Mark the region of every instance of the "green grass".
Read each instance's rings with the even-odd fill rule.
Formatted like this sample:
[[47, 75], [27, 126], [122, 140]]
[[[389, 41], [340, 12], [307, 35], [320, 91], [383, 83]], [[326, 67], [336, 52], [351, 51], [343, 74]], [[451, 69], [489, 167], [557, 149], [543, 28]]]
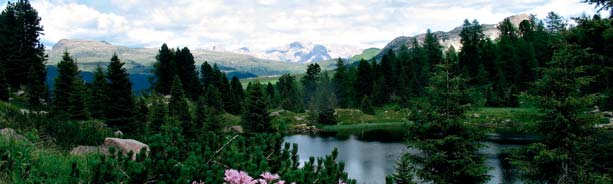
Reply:
[[504, 133], [532, 133], [536, 125], [541, 114], [536, 108], [511, 108], [505, 107], [499, 108], [485, 107], [483, 108], [478, 108], [467, 112], [467, 122], [473, 124], [486, 128], [491, 132]]
[[377, 130], [396, 131], [401, 130], [406, 128], [407, 122], [389, 122], [385, 123], [365, 123], [357, 124], [335, 125], [330, 125], [322, 126], [322, 130], [326, 132], [335, 132], [356, 133], [367, 132]]

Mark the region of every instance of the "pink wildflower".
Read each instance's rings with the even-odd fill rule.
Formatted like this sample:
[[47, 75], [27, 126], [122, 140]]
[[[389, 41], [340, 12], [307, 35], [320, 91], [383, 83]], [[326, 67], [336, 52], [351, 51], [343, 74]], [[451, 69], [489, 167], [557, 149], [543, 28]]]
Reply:
[[271, 174], [270, 172], [265, 172], [260, 175], [264, 180], [265, 180], [269, 182], [276, 180], [278, 180], [280, 178], [279, 175], [275, 174]]

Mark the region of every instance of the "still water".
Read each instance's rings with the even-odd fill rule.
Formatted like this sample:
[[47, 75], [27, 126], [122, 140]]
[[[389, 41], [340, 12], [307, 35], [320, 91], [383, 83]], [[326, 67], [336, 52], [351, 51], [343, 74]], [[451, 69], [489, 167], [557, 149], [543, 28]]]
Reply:
[[[339, 152], [339, 160], [345, 162], [345, 171], [348, 172], [350, 178], [356, 179], [359, 184], [378, 184], [385, 183], [385, 177], [393, 173], [395, 164], [402, 154], [408, 151], [407, 146], [401, 141], [379, 141], [370, 139], [366, 140], [359, 139], [355, 136], [350, 136], [345, 138], [341, 138], [333, 136], [305, 135], [293, 135], [284, 137], [285, 142], [298, 144], [298, 153], [302, 162], [308, 161], [308, 157], [322, 157], [331, 153], [334, 148], [338, 148]], [[488, 172], [491, 177], [489, 183], [495, 184], [502, 183], [518, 183], [517, 178], [510, 175], [508, 171], [504, 169], [502, 160], [499, 156], [503, 149], [516, 146], [515, 144], [506, 144], [490, 142], [486, 142], [487, 148], [482, 149], [481, 152], [487, 155], [486, 164], [492, 169]]]

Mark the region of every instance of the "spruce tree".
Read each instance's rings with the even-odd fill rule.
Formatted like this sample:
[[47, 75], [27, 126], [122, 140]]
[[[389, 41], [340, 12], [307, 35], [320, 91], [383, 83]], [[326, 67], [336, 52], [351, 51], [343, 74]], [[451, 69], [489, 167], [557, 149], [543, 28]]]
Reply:
[[152, 101], [150, 113], [148, 119], [149, 119], [146, 132], [150, 135], [158, 133], [161, 133], [161, 128], [165, 123], [169, 121], [168, 116], [168, 109], [165, 103], [162, 98], [158, 96], [154, 96], [151, 101]]
[[[281, 76], [276, 84], [277, 86], [277, 90], [279, 93], [280, 105], [283, 109], [288, 110], [294, 112], [303, 112], [304, 110], [303, 100], [301, 98], [300, 94], [295, 77], [289, 74], [285, 74]], [[250, 91], [249, 87], [247, 87], [247, 91]]]
[[206, 119], [208, 115], [207, 113], [207, 109], [206, 98], [204, 97], [200, 97], [196, 103], [196, 108], [194, 114], [195, 114], [193, 122], [193, 124], [200, 127], [199, 129], [204, 132], [204, 131], [208, 131], [209, 129], [206, 123]]
[[89, 119], [90, 117], [89, 113], [87, 110], [87, 106], [86, 102], [88, 97], [87, 96], [87, 88], [84, 81], [82, 80], [80, 76], [76, 76], [78, 77], [73, 81], [73, 94], [70, 100], [70, 105], [71, 103], [69, 110], [72, 114], [71, 115], [71, 119], [82, 120]]
[[244, 90], [240, 81], [238, 77], [234, 76], [231, 81], [230, 84], [230, 95], [232, 99], [232, 103], [230, 103], [231, 107], [230, 107], [228, 112], [235, 115], [238, 115], [242, 113], [242, 106], [244, 98]]
[[24, 85], [27, 86], [27, 91], [29, 98], [30, 106], [37, 106], [41, 105], [41, 99], [46, 99], [47, 90], [45, 86], [46, 72], [45, 64], [47, 56], [45, 53], [45, 49], [39, 38], [43, 33], [43, 27], [40, 23], [41, 19], [38, 15], [38, 12], [33, 8], [28, 0], [19, 0], [12, 3], [10, 1], [0, 15], [0, 63], [6, 71], [11, 71], [5, 74], [8, 82], [13, 88], [18, 89]]
[[217, 88], [211, 85], [209, 85], [207, 92], [206, 90], [205, 98], [207, 101], [206, 100], [206, 105], [211, 108], [216, 112], [219, 113], [223, 113], [224, 111], [224, 105], [221, 97], [221, 93], [217, 90]]
[[392, 176], [396, 184], [416, 184], [413, 180], [414, 170], [413, 166], [411, 164], [411, 160], [409, 156], [405, 154], [400, 158], [396, 164], [396, 171]]
[[[148, 116], [150, 112], [149, 109], [146, 99], [141, 97], [137, 99], [135, 104], [136, 108], [136, 110], [135, 121], [139, 123], [140, 124], [146, 124], [148, 120]], [[140, 127], [137, 128], [141, 129], [145, 129], [145, 127], [138, 126]], [[141, 131], [139, 130], [139, 132], [143, 132]]]
[[76, 61], [71, 57], [67, 51], [65, 51], [61, 61], [57, 64], [58, 71], [58, 75], [55, 80], [53, 106], [53, 113], [56, 118], [63, 119], [74, 119], [72, 118], [84, 119], [86, 108], [82, 105], [84, 105], [82, 97], [81, 88], [83, 82], [80, 78], [79, 71]]
[[102, 67], [98, 66], [95, 70], [92, 83], [90, 85], [89, 93], [88, 108], [92, 118], [101, 119], [106, 119], [106, 109], [112, 104], [106, 104], [109, 102], [107, 94], [108, 87], [108, 83], [105, 75], [103, 71]]
[[266, 94], [267, 100], [269, 104], [270, 107], [272, 108], [276, 107], [277, 101], [277, 93], [275, 89], [275, 88], [272, 83], [268, 82], [266, 88]]
[[328, 72], [323, 72], [320, 77], [320, 84], [317, 91], [316, 95], [317, 111], [317, 122], [321, 124], [333, 125], [337, 123], [337, 120], [335, 116], [336, 97], [333, 91], [333, 85], [328, 76]]
[[410, 161], [417, 167], [416, 176], [427, 182], [438, 183], [485, 183], [488, 179], [487, 168], [484, 164], [485, 158], [478, 151], [483, 146], [480, 142], [484, 135], [477, 129], [466, 125], [463, 121], [467, 106], [463, 103], [467, 97], [467, 93], [464, 88], [466, 80], [456, 75], [449, 72], [453, 69], [448, 63], [444, 62], [443, 64], [438, 65], [430, 81], [432, 81], [427, 88], [428, 100], [429, 104], [419, 109], [421, 115], [416, 118], [410, 118], [413, 122], [409, 129], [409, 147], [421, 150], [421, 154], [408, 154]]
[[609, 0], [582, 0], [581, 2], [590, 4], [594, 4], [598, 9], [597, 11], [599, 12], [603, 10], [608, 10], [610, 11], [609, 16], [613, 18], [613, 2]]
[[551, 61], [541, 70], [543, 77], [535, 81], [536, 95], [531, 97], [544, 114], [538, 124], [537, 129], [542, 137], [542, 141], [531, 145], [519, 152], [515, 163], [525, 177], [534, 182], [549, 183], [597, 183], [592, 176], [596, 174], [593, 169], [600, 163], [593, 162], [594, 154], [588, 152], [597, 139], [598, 132], [594, 127], [597, 117], [589, 112], [598, 99], [596, 94], [588, 94], [585, 90], [592, 80], [590, 74], [586, 74], [586, 66], [581, 63], [592, 61], [594, 57], [588, 50], [582, 49], [575, 45], [564, 44], [555, 53]]
[[155, 82], [153, 85], [156, 92], [163, 94], [169, 94], [175, 73], [174, 68], [174, 52], [164, 43], [161, 47], [156, 57], [156, 62], [154, 65]]
[[182, 83], [182, 85], [186, 94], [190, 99], [195, 100], [202, 94], [202, 87], [199, 81], [198, 77], [198, 73], [196, 70], [195, 64], [194, 57], [191, 52], [186, 46], [182, 49], [177, 49], [177, 51], [174, 59], [175, 61], [175, 72], [179, 77]]
[[442, 48], [444, 47], [439, 43], [439, 41], [438, 36], [433, 33], [432, 33], [430, 29], [428, 29], [425, 36], [423, 46], [427, 61], [427, 62], [424, 63], [427, 64], [429, 68], [428, 67], [428, 72], [432, 71], [433, 67], [434, 66], [441, 63], [443, 58]]
[[125, 63], [121, 62], [117, 55], [114, 53], [107, 68], [107, 72], [106, 76], [109, 83], [107, 92], [108, 100], [107, 104], [113, 104], [108, 106], [106, 114], [107, 122], [110, 127], [116, 128], [129, 133], [135, 133], [139, 125], [135, 123], [135, 109], [134, 98], [132, 92], [132, 85], [129, 79], [129, 75], [123, 66]]
[[357, 70], [356, 79], [354, 87], [356, 92], [356, 99], [361, 99], [365, 97], [366, 96], [370, 96], [373, 88], [373, 82], [374, 82], [372, 69], [371, 66], [366, 60], [362, 59], [359, 63]]
[[205, 88], [205, 92], [207, 90], [209, 86], [215, 86], [215, 81], [214, 72], [212, 67], [206, 60], [201, 66], [200, 73], [201, 77], [200, 78], [202, 86]]
[[268, 110], [266, 99], [263, 89], [262, 85], [257, 81], [248, 92], [245, 107], [245, 111], [242, 118], [242, 122], [243, 126], [248, 132], [255, 133], [266, 133], [275, 132], [271, 125]]
[[460, 35], [461, 39], [462, 47], [459, 54], [459, 69], [463, 71], [467, 77], [470, 77], [471, 79], [470, 83], [478, 83], [475, 81], [478, 71], [478, 66], [483, 64], [485, 58], [481, 58], [480, 47], [481, 43], [484, 39], [484, 35], [480, 24], [476, 19], [472, 23], [465, 19]]
[[561, 16], [558, 14], [554, 12], [549, 12], [545, 20], [546, 22], [546, 27], [548, 32], [553, 33], [559, 33], [566, 30], [567, 23], [565, 19]]
[[351, 84], [348, 76], [349, 74], [345, 65], [345, 62], [340, 58], [338, 58], [337, 60], [336, 67], [337, 65], [336, 71], [333, 76], [332, 81], [334, 89], [334, 94], [336, 95], [337, 99], [338, 106], [342, 108], [347, 108], [349, 105], [352, 98], [350, 97], [352, 97], [349, 91], [352, 90]]
[[44, 69], [44, 65], [42, 71], [40, 66], [32, 65], [28, 73], [28, 81], [26, 87], [26, 94], [28, 106], [31, 109], [42, 109], [42, 105], [46, 105], [44, 103], [48, 98], [48, 94], [47, 87], [44, 83], [44, 78], [46, 78], [46, 72]]
[[221, 95], [217, 89], [211, 85], [210, 85], [208, 89], [207, 93], [204, 97], [204, 101], [199, 103], [204, 103], [202, 107], [200, 107], [199, 113], [204, 112], [203, 116], [198, 120], [203, 123], [203, 127], [207, 130], [216, 132], [221, 131], [223, 127], [222, 118], [221, 116], [224, 112], [223, 107], [223, 103], [221, 97]]
[[308, 64], [306, 74], [301, 80], [301, 81], [303, 89], [304, 102], [305, 104], [309, 104], [310, 100], [313, 99], [317, 89], [318, 81], [321, 70], [320, 66], [316, 63], [312, 64]]
[[396, 82], [392, 67], [395, 58], [393, 50], [390, 49], [387, 54], [382, 57], [381, 62], [381, 75], [377, 76], [377, 85], [380, 87], [373, 89], [377, 92], [382, 92], [382, 95], [374, 95], [377, 96], [381, 96], [378, 101], [382, 104], [387, 103], [391, 101], [391, 97], [395, 95], [395, 87]]
[[194, 135], [192, 131], [194, 126], [191, 124], [192, 122], [191, 116], [189, 110], [189, 105], [185, 96], [181, 82], [180, 78], [177, 76], [175, 76], [172, 84], [171, 91], [171, 98], [169, 104], [169, 110], [170, 116], [176, 120], [178, 120], [185, 134], [190, 136]]

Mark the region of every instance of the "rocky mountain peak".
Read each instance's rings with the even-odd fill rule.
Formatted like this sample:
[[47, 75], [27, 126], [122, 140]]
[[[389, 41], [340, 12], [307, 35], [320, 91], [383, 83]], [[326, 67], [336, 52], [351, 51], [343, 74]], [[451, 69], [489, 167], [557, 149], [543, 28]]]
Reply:
[[[461, 48], [461, 41], [460, 33], [462, 29], [462, 25], [447, 32], [440, 31], [432, 32], [439, 38], [439, 42], [446, 48], [453, 46], [456, 50]], [[380, 58], [391, 49], [396, 50], [400, 49], [402, 45], [411, 46], [414, 38], [419, 42], [417, 43], [422, 43], [425, 38], [425, 33], [413, 36], [400, 36], [394, 39], [385, 46], [382, 50], [375, 58]], [[494, 39], [498, 38], [500, 33], [497, 29], [497, 24], [482, 24], [482, 30], [486, 38]], [[524, 20], [529, 20], [531, 15], [525, 14], [519, 14], [508, 17], [513, 24], [517, 27]]]

